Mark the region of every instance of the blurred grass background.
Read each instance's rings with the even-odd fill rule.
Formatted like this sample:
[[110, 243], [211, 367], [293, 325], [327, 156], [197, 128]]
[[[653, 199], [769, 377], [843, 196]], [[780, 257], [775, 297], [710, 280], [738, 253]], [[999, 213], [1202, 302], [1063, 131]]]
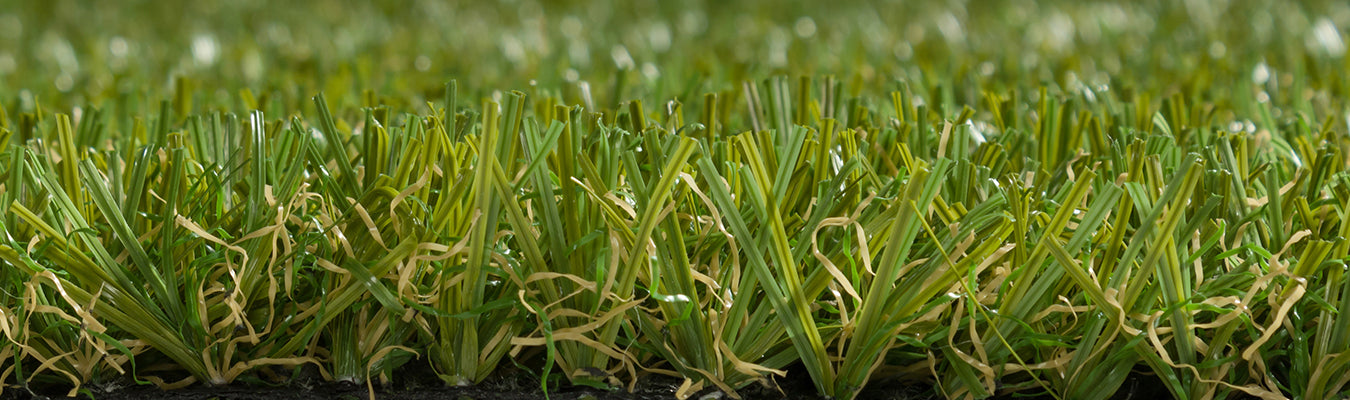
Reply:
[[777, 74], [838, 74], [853, 91], [889, 92], [894, 81], [937, 74], [1009, 85], [1099, 85], [1124, 82], [1141, 89], [1157, 90], [1204, 83], [1182, 78], [1201, 74], [1217, 84], [1247, 79], [1262, 62], [1273, 72], [1297, 72], [1307, 68], [1321, 68], [1326, 79], [1342, 79], [1324, 69], [1346, 69], [1344, 27], [1350, 24], [1350, 3], [1335, 1], [973, 1], [781, 2], [765, 1], [617, 1], [385, 2], [305, 1], [282, 4], [257, 0], [176, 2], [67, 0], [32, 2], [8, 1], [0, 10], [0, 92], [30, 108], [35, 98], [62, 107], [132, 92], [168, 93], [174, 77], [185, 77], [206, 93], [205, 101], [225, 103], [239, 87], [297, 97], [316, 90], [356, 87], [417, 97], [439, 91], [447, 77], [462, 77], [467, 91], [524, 87], [571, 88], [585, 80], [602, 102], [649, 96], [670, 97], [723, 90], [742, 81]]

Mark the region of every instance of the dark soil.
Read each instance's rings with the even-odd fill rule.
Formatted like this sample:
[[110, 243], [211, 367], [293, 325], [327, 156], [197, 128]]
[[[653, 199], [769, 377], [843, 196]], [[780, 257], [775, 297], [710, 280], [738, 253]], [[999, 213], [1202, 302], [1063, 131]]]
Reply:
[[[332, 399], [363, 400], [368, 398], [366, 386], [349, 383], [323, 381], [315, 374], [302, 372], [287, 385], [237, 384], [224, 387], [195, 386], [178, 390], [164, 391], [152, 386], [126, 383], [99, 388], [90, 388], [90, 393], [80, 397], [101, 400], [234, 400]], [[495, 377], [473, 387], [446, 387], [426, 369], [406, 368], [389, 385], [375, 385], [375, 398], [391, 400], [425, 400], [436, 399], [459, 400], [546, 400], [540, 389], [538, 378], [518, 369], [506, 368]], [[550, 387], [549, 400], [671, 400], [682, 381], [676, 378], [653, 374], [640, 378], [635, 392], [607, 391], [585, 386]], [[754, 384], [739, 391], [746, 400], [821, 400], [803, 368], [797, 366], [788, 369], [788, 378], [779, 378], [774, 383], [777, 387]], [[919, 383], [886, 380], [870, 383], [857, 399], [878, 400], [930, 400], [943, 399], [931, 386]], [[1155, 377], [1136, 373], [1128, 379], [1113, 399], [1167, 399], [1172, 397]], [[69, 388], [47, 388], [31, 390], [10, 386], [0, 396], [0, 400], [20, 400], [62, 398]], [[730, 398], [710, 388], [690, 398], [697, 400], [725, 400]], [[1054, 398], [1048, 395], [1018, 394], [994, 397], [998, 399], [1037, 400]]]

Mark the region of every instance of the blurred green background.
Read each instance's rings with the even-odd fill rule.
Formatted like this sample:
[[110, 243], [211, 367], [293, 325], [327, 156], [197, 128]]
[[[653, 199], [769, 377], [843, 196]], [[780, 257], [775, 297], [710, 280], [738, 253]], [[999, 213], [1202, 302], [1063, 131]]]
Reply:
[[1350, 1], [1213, 1], [878, 1], [874, 2], [676, 1], [399, 1], [393, 2], [303, 1], [17, 1], [0, 1], [0, 94], [7, 107], [32, 107], [33, 101], [66, 107], [130, 92], [167, 94], [178, 76], [205, 90], [207, 103], [227, 102], [241, 88], [303, 98], [317, 91], [345, 93], [358, 88], [399, 95], [416, 105], [423, 97], [434, 97], [447, 79], [458, 78], [470, 92], [538, 86], [566, 91], [571, 100], [582, 101], [576, 82], [587, 82], [598, 103], [648, 96], [675, 97], [733, 88], [741, 81], [779, 74], [836, 74], [852, 92], [894, 89], [890, 82], [938, 74], [970, 79], [1072, 87], [1124, 82], [1154, 90], [1178, 84], [1172, 76], [1205, 69], [1214, 83], [1251, 78], [1259, 64], [1274, 78], [1282, 71], [1319, 71], [1329, 79], [1343, 79], [1325, 68], [1345, 70], [1345, 28], [1350, 25]]

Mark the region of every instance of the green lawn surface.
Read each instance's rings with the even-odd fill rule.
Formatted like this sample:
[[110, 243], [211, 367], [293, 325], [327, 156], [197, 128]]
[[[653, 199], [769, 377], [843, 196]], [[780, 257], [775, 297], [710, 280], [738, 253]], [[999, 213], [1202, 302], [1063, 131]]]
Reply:
[[683, 378], [678, 397], [719, 390], [731, 396], [801, 366], [822, 397], [854, 399], [866, 384], [898, 379], [932, 386], [934, 395], [957, 399], [1026, 394], [1065, 399], [1108, 398], [1133, 375], [1155, 374], [1175, 399], [1350, 397], [1350, 284], [1346, 264], [1350, 251], [1350, 65], [1345, 58], [1350, 3], [1253, 1], [600, 2], [442, 2], [88, 1], [0, 3], [0, 380], [3, 390], [53, 390], [73, 394], [118, 383], [174, 387], [261, 382], [304, 366], [332, 380], [375, 386], [408, 369], [430, 369], [446, 385], [474, 385], [511, 366], [540, 376], [541, 390], [568, 384], [630, 391], [642, 375], [663, 374]]

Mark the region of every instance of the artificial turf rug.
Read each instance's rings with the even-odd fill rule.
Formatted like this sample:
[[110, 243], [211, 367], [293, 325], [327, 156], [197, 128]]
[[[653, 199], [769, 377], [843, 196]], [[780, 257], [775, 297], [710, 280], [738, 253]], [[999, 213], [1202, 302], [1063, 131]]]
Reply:
[[1350, 65], [1344, 56], [1350, 4], [1330, 1], [1044, 2], [608, 2], [392, 3], [211, 1], [164, 4], [130, 1], [61, 1], [0, 8], [0, 396], [275, 398], [304, 395], [391, 398], [1013, 398], [1095, 399], [1132, 397], [1326, 399], [1350, 396], [1350, 282], [1345, 261], [1350, 252]]

